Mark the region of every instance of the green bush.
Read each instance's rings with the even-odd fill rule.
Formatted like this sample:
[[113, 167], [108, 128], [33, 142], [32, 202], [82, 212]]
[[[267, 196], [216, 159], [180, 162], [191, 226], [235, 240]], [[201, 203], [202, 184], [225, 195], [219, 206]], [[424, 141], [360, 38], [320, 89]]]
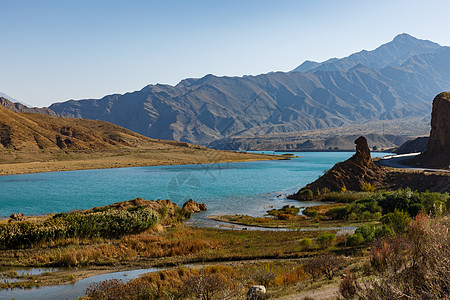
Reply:
[[393, 229], [395, 233], [402, 233], [406, 232], [408, 226], [411, 221], [411, 219], [408, 213], [396, 209], [394, 212], [384, 215], [381, 220], [383, 223], [389, 226]]
[[314, 196], [313, 192], [309, 189], [303, 189], [298, 192], [297, 195], [300, 201], [301, 200], [311, 200], [313, 197]]
[[141, 231], [151, 227], [157, 223], [160, 219], [159, 214], [149, 209], [144, 208], [130, 211], [126, 210], [116, 210], [94, 211], [86, 213], [80, 212], [63, 213], [58, 214], [51, 218], [40, 224], [28, 222], [16, 222], [0, 225], [0, 246], [6, 248], [26, 248], [40, 242], [75, 237], [86, 238], [95, 237], [117, 238], [125, 234], [133, 233]]
[[376, 239], [383, 238], [390, 238], [395, 236], [395, 233], [393, 229], [384, 224], [382, 226], [375, 229], [375, 233], [374, 235]]
[[360, 234], [363, 238], [365, 242], [370, 242], [374, 239], [375, 235], [375, 226], [371, 224], [367, 224], [369, 225], [364, 225], [357, 228], [355, 232], [356, 234]]
[[356, 246], [361, 244], [365, 241], [363, 236], [359, 233], [354, 233], [356, 234], [349, 235], [347, 238], [347, 244], [350, 246]]
[[330, 233], [325, 233], [317, 237], [317, 241], [321, 247], [322, 248], [327, 248], [331, 246], [334, 242], [336, 240], [336, 236], [334, 234]]
[[301, 250], [306, 250], [310, 248], [312, 244], [312, 242], [310, 238], [305, 238], [301, 239], [299, 243], [300, 245]]
[[285, 205], [280, 209], [274, 209], [267, 211], [268, 214], [276, 217], [281, 220], [285, 220], [290, 219], [294, 216], [297, 216], [299, 212], [300, 209], [294, 206]]

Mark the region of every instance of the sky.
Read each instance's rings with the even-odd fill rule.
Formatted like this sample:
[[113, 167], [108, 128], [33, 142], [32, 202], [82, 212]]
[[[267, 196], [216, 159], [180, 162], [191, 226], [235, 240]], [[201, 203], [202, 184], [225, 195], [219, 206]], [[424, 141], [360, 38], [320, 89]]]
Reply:
[[109, 94], [131, 92], [156, 83], [175, 85], [184, 78], [198, 78], [210, 74], [221, 76], [255, 75], [275, 71], [290, 71], [306, 60], [323, 61], [332, 57], [344, 57], [363, 49], [371, 50], [393, 39], [397, 34], [405, 32], [418, 38], [430, 40], [443, 45], [450, 45], [450, 27], [447, 23], [450, 0], [379, 0], [375, 1], [347, 0], [278, 0], [274, 1], [258, 0], [181, 0], [147, 1], [129, 0], [125, 1], [105, 0], [38, 0], [0, 0], [0, 92], [33, 106], [46, 106], [71, 99], [100, 98]]

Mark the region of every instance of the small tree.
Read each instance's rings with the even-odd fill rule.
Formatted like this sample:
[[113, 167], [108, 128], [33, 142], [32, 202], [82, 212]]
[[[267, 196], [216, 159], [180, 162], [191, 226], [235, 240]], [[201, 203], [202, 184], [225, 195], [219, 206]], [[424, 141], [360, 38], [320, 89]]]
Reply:
[[277, 276], [277, 273], [275, 267], [271, 264], [264, 264], [266, 265], [259, 266], [254, 272], [252, 276], [252, 278], [256, 283], [264, 286], [267, 288], [274, 281]]
[[325, 275], [326, 278], [330, 280], [333, 278], [336, 272], [340, 267], [342, 263], [342, 259], [334, 254], [326, 254], [322, 255], [315, 256], [307, 260], [305, 267], [308, 273], [312, 276], [314, 280], [318, 279], [321, 275]]
[[185, 294], [189, 295], [193, 295], [197, 298], [204, 300], [211, 300], [217, 294], [227, 288], [227, 284], [224, 278], [218, 274], [205, 274], [204, 270], [202, 270], [201, 274], [196, 276], [190, 277], [184, 284], [184, 288]]
[[322, 248], [327, 248], [331, 246], [334, 242], [336, 240], [336, 236], [334, 234], [330, 233], [325, 233], [317, 237], [317, 241], [321, 247]]

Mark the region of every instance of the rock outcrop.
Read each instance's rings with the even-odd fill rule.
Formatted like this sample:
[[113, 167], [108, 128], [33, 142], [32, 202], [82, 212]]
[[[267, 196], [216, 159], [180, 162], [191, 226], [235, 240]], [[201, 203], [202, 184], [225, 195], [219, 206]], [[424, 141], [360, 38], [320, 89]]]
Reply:
[[429, 139], [429, 137], [419, 137], [415, 139], [406, 141], [404, 144], [402, 144], [397, 150], [393, 151], [397, 154], [417, 153], [426, 151]]
[[384, 174], [381, 168], [375, 165], [371, 159], [370, 150], [367, 143], [367, 140], [362, 136], [355, 140], [356, 148], [356, 152], [352, 157], [345, 161], [337, 164], [318, 179], [301, 189], [298, 193], [288, 196], [288, 198], [298, 200], [302, 199], [302, 191], [309, 189], [315, 194], [321, 193], [326, 190], [337, 191], [345, 190], [361, 191], [361, 186], [365, 183], [370, 183], [374, 186], [379, 186]]
[[196, 212], [205, 211], [207, 210], [207, 208], [205, 204], [199, 203], [194, 202], [192, 199], [190, 199], [184, 203], [182, 208], [186, 211], [192, 213]]
[[421, 166], [435, 168], [439, 168], [450, 169], [450, 92], [443, 92], [435, 97], [433, 101], [431, 124], [431, 132], [426, 151], [420, 155], [414, 160], [411, 163], [417, 166]]

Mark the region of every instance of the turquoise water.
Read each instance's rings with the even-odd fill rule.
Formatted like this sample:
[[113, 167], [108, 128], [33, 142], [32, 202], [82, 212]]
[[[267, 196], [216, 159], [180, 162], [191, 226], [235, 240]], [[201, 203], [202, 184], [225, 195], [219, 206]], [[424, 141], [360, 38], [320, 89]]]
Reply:
[[[132, 199], [139, 197], [146, 199], [170, 199], [179, 205], [191, 198], [195, 201], [205, 203], [208, 208], [208, 214], [236, 213], [254, 215], [263, 214], [267, 209], [297, 202], [285, 199], [284, 195], [296, 192], [299, 188], [316, 179], [337, 162], [345, 160], [353, 154], [352, 152], [304, 152], [296, 154], [301, 157], [289, 160], [229, 163], [197, 165], [164, 166], [72, 171], [5, 176], [0, 176], [0, 217], [6, 217], [13, 213], [21, 212], [27, 215], [36, 215], [89, 208]], [[374, 153], [374, 156], [383, 156], [387, 153]]]

